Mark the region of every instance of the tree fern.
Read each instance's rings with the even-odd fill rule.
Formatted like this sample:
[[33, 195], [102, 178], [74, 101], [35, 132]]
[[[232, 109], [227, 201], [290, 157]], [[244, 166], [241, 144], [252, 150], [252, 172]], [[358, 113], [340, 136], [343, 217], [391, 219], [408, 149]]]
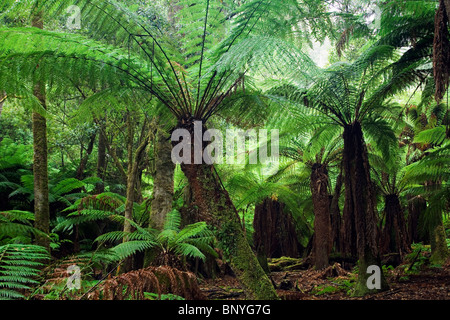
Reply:
[[40, 273], [39, 268], [43, 265], [43, 261], [49, 259], [48, 251], [43, 247], [34, 245], [8, 244], [0, 247], [0, 299], [20, 299], [25, 298], [24, 291], [39, 283], [36, 278]]
[[15, 241], [19, 239], [25, 242], [31, 242], [33, 236], [38, 235], [42, 236], [46, 236], [43, 232], [33, 227], [34, 215], [33, 213], [27, 211], [15, 210], [0, 212], [0, 243], [10, 243]]
[[128, 240], [116, 245], [111, 249], [122, 259], [128, 257], [136, 253], [151, 249], [156, 250], [163, 254], [171, 254], [182, 257], [191, 257], [205, 259], [205, 253], [216, 255], [215, 251], [211, 247], [214, 241], [214, 237], [205, 222], [201, 222], [189, 225], [180, 230], [181, 218], [178, 211], [174, 210], [167, 214], [163, 230], [159, 231], [151, 229], [143, 228], [132, 222], [132, 226], [137, 229], [133, 232], [129, 233], [121, 231], [115, 231], [104, 234], [98, 237], [96, 241], [100, 243], [116, 243], [124, 238]]

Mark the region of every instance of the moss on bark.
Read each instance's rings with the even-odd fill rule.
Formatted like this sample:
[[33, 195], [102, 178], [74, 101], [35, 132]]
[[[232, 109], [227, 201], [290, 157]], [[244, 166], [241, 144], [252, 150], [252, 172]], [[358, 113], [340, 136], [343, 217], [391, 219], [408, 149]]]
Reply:
[[432, 254], [430, 258], [431, 263], [439, 265], [442, 265], [446, 260], [449, 256], [449, 252], [447, 247], [445, 229], [443, 225], [438, 225], [434, 230], [434, 238], [433, 236], [434, 241], [432, 243]]
[[[218, 229], [217, 237], [221, 247], [224, 251], [224, 255], [229, 261], [231, 267], [244, 289], [245, 293], [249, 299], [256, 299], [269, 300], [278, 299], [277, 293], [270, 280], [259, 263], [255, 254], [252, 250], [243, 231], [237, 211], [222, 183], [213, 165], [203, 164], [188, 164], [182, 163], [181, 168], [188, 180], [191, 188], [194, 201], [192, 205], [198, 208], [198, 220], [205, 221]], [[191, 133], [192, 137], [191, 141], [195, 141], [194, 136], [194, 119], [189, 119], [179, 123], [179, 128], [187, 129]], [[191, 145], [191, 163], [194, 163], [194, 144]], [[204, 150], [206, 146], [203, 141], [202, 150]]]

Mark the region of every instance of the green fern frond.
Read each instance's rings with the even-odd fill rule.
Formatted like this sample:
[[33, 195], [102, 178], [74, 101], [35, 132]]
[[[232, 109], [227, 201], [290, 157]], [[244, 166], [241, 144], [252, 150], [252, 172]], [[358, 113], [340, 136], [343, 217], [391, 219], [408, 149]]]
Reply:
[[202, 260], [206, 260], [206, 256], [200, 251], [198, 247], [188, 243], [180, 243], [177, 247], [176, 246], [175, 253], [181, 256], [189, 257], [194, 258], [198, 258]]
[[437, 127], [419, 132], [414, 138], [414, 143], [420, 143], [436, 145], [440, 145], [445, 141], [446, 137], [446, 130], [445, 126], [437, 126]]
[[132, 241], [127, 241], [119, 244], [112, 248], [112, 249], [117, 256], [121, 259], [123, 259], [132, 255], [138, 252], [140, 252], [153, 248], [156, 244], [152, 242], [147, 240], [130, 240]]
[[23, 291], [32, 288], [30, 287], [39, 283], [36, 278], [40, 273], [39, 267], [43, 265], [43, 261], [49, 259], [49, 255], [47, 251], [44, 247], [34, 245], [8, 244], [9, 245], [0, 246], [0, 299], [24, 299]]

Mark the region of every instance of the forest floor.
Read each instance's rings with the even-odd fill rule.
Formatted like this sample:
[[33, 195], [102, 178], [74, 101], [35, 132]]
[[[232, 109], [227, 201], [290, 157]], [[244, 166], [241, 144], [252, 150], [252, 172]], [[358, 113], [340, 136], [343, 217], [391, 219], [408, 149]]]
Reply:
[[[407, 272], [407, 264], [385, 270], [385, 274], [389, 285], [389, 290], [364, 297], [352, 297], [351, 292], [356, 279], [356, 274], [342, 269], [338, 263], [320, 272], [312, 269], [304, 270], [272, 271], [269, 275], [276, 288], [281, 299], [288, 300], [405, 300], [450, 300], [450, 259], [446, 264], [440, 267], [426, 267], [414, 272]], [[238, 300], [246, 298], [235, 277], [227, 276], [213, 280], [207, 280], [199, 285], [208, 299], [233, 299]]]

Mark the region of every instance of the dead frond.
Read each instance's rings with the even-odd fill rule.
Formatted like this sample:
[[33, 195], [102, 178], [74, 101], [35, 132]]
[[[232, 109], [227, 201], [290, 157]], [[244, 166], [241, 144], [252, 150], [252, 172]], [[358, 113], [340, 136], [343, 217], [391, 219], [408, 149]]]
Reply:
[[88, 295], [88, 299], [96, 300], [100, 299], [107, 300], [123, 300], [127, 299], [136, 300], [145, 300], [144, 292], [156, 293], [160, 299], [161, 295], [171, 293], [182, 297], [188, 300], [203, 300], [204, 296], [199, 287], [195, 275], [189, 272], [180, 271], [180, 270], [166, 266], [160, 266], [156, 267], [150, 267], [132, 271], [119, 275], [107, 280], [94, 291]]

